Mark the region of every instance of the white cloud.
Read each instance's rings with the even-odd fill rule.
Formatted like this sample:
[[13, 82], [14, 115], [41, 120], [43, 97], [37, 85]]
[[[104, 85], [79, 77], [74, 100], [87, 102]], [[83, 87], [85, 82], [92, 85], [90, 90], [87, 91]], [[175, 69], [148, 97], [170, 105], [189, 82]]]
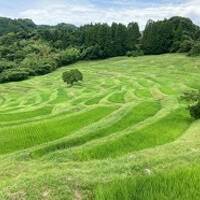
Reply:
[[[62, 1], [55, 3], [54, 2], [45, 4], [39, 8], [35, 8], [26, 10], [20, 13], [18, 17], [24, 17], [33, 19], [37, 24], [56, 24], [61, 22], [72, 23], [78, 25], [94, 22], [105, 22], [110, 23], [114, 21], [119, 22], [127, 23], [131, 21], [137, 21], [143, 29], [148, 19], [159, 20], [157, 19], [162, 19], [177, 15], [188, 17], [192, 18], [196, 23], [200, 24], [198, 20], [200, 17], [200, 0], [188, 0], [183, 2], [179, 4], [166, 3], [155, 6], [155, 4], [147, 7], [139, 8], [133, 5], [128, 7], [108, 7], [100, 8], [93, 4], [91, 4], [89, 0], [83, 0], [78, 2], [74, 1], [66, 2]], [[116, 4], [118, 0], [116, 0], [115, 3]]]

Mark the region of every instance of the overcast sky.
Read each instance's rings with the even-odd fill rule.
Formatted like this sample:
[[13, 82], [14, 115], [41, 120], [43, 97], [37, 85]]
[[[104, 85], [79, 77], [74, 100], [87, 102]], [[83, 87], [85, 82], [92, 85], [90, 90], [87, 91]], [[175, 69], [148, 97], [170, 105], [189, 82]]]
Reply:
[[128, 22], [135, 21], [139, 23], [142, 28], [144, 27], [148, 19], [159, 20], [157, 19], [162, 19], [177, 15], [188, 17], [190, 17], [195, 23], [200, 25], [200, 0], [10, 0], [0, 0], [0, 16], [15, 18], [29, 18], [33, 20], [36, 24], [50, 24], [52, 25], [63, 22], [67, 23], [71, 23], [76, 25], [80, 25], [93, 22], [105, 22], [110, 23], [114, 21], [117, 22], [121, 22], [127, 24]]

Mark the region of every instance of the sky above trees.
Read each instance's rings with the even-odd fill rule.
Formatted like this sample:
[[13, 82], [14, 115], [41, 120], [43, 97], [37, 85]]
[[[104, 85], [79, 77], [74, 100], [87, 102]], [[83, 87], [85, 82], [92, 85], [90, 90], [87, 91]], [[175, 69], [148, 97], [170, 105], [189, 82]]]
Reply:
[[93, 22], [105, 22], [110, 23], [114, 21], [117, 22], [127, 23], [131, 21], [137, 21], [143, 29], [148, 19], [152, 19], [155, 20], [167, 18], [172, 16], [179, 15], [191, 18], [195, 23], [200, 25], [200, 0], [55, 0], [14, 0], [10, 1], [0, 0], [0, 16], [15, 18], [31, 18], [35, 23], [40, 24], [51, 24], [53, 25], [61, 22], [70, 23], [77, 25], [80, 25]]

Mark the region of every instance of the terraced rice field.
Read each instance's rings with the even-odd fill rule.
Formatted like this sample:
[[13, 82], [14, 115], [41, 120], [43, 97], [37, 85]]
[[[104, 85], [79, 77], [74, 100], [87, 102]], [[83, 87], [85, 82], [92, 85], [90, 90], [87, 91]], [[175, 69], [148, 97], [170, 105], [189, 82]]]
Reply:
[[[45, 76], [37, 77], [21, 82], [0, 85], [0, 200], [21, 200], [25, 199], [32, 200], [45, 199], [58, 200], [77, 199], [120, 200], [124, 199], [149, 200], [173, 200], [177, 199], [184, 200], [191, 199], [197, 200], [200, 195], [200, 165], [200, 122], [192, 120], [188, 113], [186, 106], [179, 98], [184, 91], [200, 88], [200, 58], [189, 58], [180, 54], [173, 55], [149, 56], [134, 58], [122, 57], [99, 61], [82, 62], [62, 68], [51, 74]], [[84, 74], [84, 83], [70, 88], [63, 83], [61, 77], [62, 73], [70, 68], [77, 68]]]

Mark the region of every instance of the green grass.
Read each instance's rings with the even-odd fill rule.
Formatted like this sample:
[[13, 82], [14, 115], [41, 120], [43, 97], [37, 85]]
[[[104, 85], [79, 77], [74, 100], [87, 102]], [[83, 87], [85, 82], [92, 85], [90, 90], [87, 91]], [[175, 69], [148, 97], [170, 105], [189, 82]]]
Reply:
[[104, 143], [100, 143], [96, 145], [86, 148], [81, 148], [80, 150], [70, 153], [70, 158], [77, 160], [103, 159], [109, 157], [114, 157], [123, 155], [123, 154], [131, 152], [153, 147], [174, 141], [178, 137], [188, 128], [192, 121], [190, 117], [185, 114], [184, 110], [180, 109], [174, 111], [165, 117], [154, 123], [138, 131], [131, 132], [123, 135], [119, 137], [109, 140]]
[[[45, 148], [41, 149], [34, 153], [34, 155], [43, 155], [53, 151], [64, 149], [65, 149], [83, 144], [92, 140], [107, 136], [113, 133], [113, 134], [123, 130], [140, 122], [149, 117], [154, 115], [155, 113], [159, 111], [160, 107], [160, 103], [158, 102], [143, 102], [138, 105], [134, 107], [125, 115], [120, 119], [106, 128], [102, 128], [96, 131], [92, 131], [87, 134], [80, 136], [75, 137], [64, 142], [59, 143], [54, 145], [49, 145]], [[142, 109], [145, 107], [147, 109]]]
[[114, 108], [110, 107], [98, 107], [93, 109], [86, 112], [82, 113], [69, 117], [60, 118], [52, 120], [48, 120], [44, 122], [35, 123], [31, 124], [23, 125], [11, 128], [5, 128], [0, 131], [0, 154], [11, 152], [18, 150], [23, 149], [39, 144], [46, 142], [55, 140], [64, 137], [81, 128], [97, 121], [114, 111]]
[[110, 101], [116, 103], [124, 103], [124, 96], [125, 92], [118, 92], [113, 94], [107, 99]]
[[94, 199], [97, 200], [133, 200], [131, 199], [138, 200], [158, 200], [162, 199], [173, 200], [198, 200], [200, 195], [200, 181], [199, 183], [200, 177], [200, 170], [199, 166], [197, 167], [192, 166], [191, 168], [182, 169], [184, 168], [177, 169], [171, 172], [161, 173], [153, 175], [141, 177], [134, 179], [128, 178], [111, 182], [112, 183], [97, 186], [94, 192]]
[[0, 122], [7, 122], [20, 120], [24, 120], [35, 117], [51, 114], [52, 110], [53, 107], [49, 106], [45, 106], [47, 107], [43, 107], [32, 111], [28, 111], [17, 113], [1, 114], [0, 115]]
[[[104, 200], [124, 199], [149, 200], [197, 200], [199, 196], [200, 134], [200, 121], [193, 121], [189, 115], [185, 105], [179, 98], [183, 91], [200, 88], [200, 57], [191, 58], [181, 54], [167, 54], [158, 56], [145, 56], [133, 58], [121, 57], [95, 61], [89, 61], [79, 62], [73, 65], [61, 68], [54, 72], [43, 76], [31, 78], [25, 81], [0, 85], [0, 200], [69, 200], [91, 199]], [[62, 81], [62, 73], [71, 68], [77, 68], [84, 74], [84, 80], [82, 84], [69, 87]]]
[[106, 97], [103, 95], [99, 96], [98, 96], [88, 100], [84, 103], [87, 105], [91, 105], [98, 104], [103, 97]]

